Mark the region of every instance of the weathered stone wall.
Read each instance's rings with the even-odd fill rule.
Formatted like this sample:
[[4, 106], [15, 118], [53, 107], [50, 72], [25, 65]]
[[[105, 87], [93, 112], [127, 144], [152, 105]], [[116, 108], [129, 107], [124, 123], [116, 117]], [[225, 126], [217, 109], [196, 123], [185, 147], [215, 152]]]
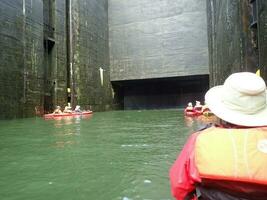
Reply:
[[201, 74], [208, 74], [208, 55], [206, 15], [206, 0], [180, 0], [176, 1], [170, 0], [109, 0], [109, 20], [111, 79], [112, 81], [138, 79], [183, 76]]
[[[258, 69], [259, 63], [257, 43], [254, 38], [258, 33], [256, 28], [251, 27], [252, 10], [251, 5], [248, 0], [207, 0], [208, 31], [210, 75], [210, 86], [222, 84], [224, 81], [231, 73], [243, 71], [249, 71], [254, 72]], [[259, 41], [260, 46], [264, 42]]]
[[[89, 108], [95, 110], [105, 110], [109, 109], [112, 102], [112, 93], [110, 81], [109, 58], [108, 33], [108, 0], [93, 0], [89, 1], [85, 0], [74, 0], [72, 3], [72, 9], [73, 51], [73, 69], [75, 94], [78, 104], [85, 108]], [[103, 70], [103, 84], [101, 83], [100, 72], [101, 67]]]

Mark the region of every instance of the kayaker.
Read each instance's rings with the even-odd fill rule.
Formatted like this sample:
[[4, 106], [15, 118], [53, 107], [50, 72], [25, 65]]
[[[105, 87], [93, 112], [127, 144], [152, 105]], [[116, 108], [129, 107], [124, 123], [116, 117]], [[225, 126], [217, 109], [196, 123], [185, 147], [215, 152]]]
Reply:
[[261, 200], [266, 199], [267, 193], [267, 178], [266, 174], [267, 158], [267, 115], [266, 86], [264, 80], [255, 74], [248, 72], [243, 72], [230, 75], [225, 81], [223, 85], [211, 88], [205, 95], [205, 99], [208, 107], [219, 119], [219, 123], [208, 128], [203, 129], [191, 135], [174, 164], [170, 170], [170, 176], [171, 190], [174, 197], [178, 200], [195, 200], [199, 199], [218, 200]]
[[198, 111], [202, 111], [202, 106], [200, 101], [196, 101], [196, 103], [194, 107], [194, 110]]
[[193, 107], [192, 102], [189, 102], [185, 110], [187, 112], [193, 112], [194, 108]]
[[54, 114], [62, 114], [61, 107], [60, 106], [56, 106], [56, 108], [53, 113]]
[[67, 113], [72, 113], [72, 108], [69, 102], [66, 107], [65, 105], [64, 111], [62, 112]]
[[74, 112], [80, 112], [78, 113], [82, 112], [79, 105], [76, 105], [75, 110], [74, 108]]

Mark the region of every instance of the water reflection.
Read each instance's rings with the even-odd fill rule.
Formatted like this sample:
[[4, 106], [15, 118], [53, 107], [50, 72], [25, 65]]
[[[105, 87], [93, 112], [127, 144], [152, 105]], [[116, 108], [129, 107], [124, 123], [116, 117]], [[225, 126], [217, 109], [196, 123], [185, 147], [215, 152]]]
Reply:
[[58, 148], [63, 148], [69, 145], [78, 144], [77, 142], [73, 141], [56, 141], [54, 145], [52, 145]]
[[65, 127], [67, 125], [80, 124], [81, 120], [90, 120], [92, 116], [93, 115], [87, 115], [83, 116], [72, 116], [58, 117], [53, 119], [49, 119], [49, 120], [54, 122], [54, 126], [57, 128], [60, 128], [64, 126]]
[[79, 142], [75, 136], [80, 136], [81, 134], [81, 121], [86, 120], [90, 120], [92, 116], [93, 115], [89, 115], [85, 116], [72, 116], [58, 117], [53, 120], [53, 122], [55, 129], [54, 135], [56, 140], [53, 144], [52, 146], [56, 147], [57, 148], [61, 148], [70, 147], [71, 145], [75, 145], [79, 144]]
[[61, 127], [65, 125], [75, 124], [79, 124], [82, 119], [87, 120], [91, 119], [92, 115], [83, 115], [85, 116], [79, 115], [81, 116], [68, 116], [58, 117], [51, 119], [45, 119], [47, 120], [51, 120], [55, 122], [55, 126], [57, 127]]

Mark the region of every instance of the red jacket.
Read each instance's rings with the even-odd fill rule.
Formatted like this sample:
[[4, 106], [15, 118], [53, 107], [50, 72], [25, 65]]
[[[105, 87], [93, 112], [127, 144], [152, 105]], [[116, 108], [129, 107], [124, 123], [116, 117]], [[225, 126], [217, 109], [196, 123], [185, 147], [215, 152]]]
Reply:
[[201, 182], [201, 179], [198, 173], [194, 160], [194, 150], [196, 139], [199, 133], [200, 132], [195, 132], [197, 133], [192, 134], [188, 140], [180, 154], [170, 170], [170, 174], [171, 191], [173, 196], [178, 200], [184, 200], [186, 196], [195, 190], [195, 184]]
[[[212, 186], [212, 188], [218, 190], [215, 192], [225, 191], [220, 195], [225, 199], [229, 199], [227, 196], [234, 192], [236, 197], [230, 199], [248, 199], [243, 197], [249, 197], [249, 199], [262, 199], [266, 200], [267, 192], [267, 185], [266, 168], [267, 158], [265, 154], [267, 135], [267, 129], [263, 127], [260, 127], [248, 129], [243, 127], [232, 127], [228, 129], [224, 127], [214, 127], [205, 130], [204, 132], [200, 131], [191, 135], [177, 159], [170, 170], [170, 174], [171, 190], [174, 197], [178, 200], [188, 200], [197, 199], [193, 195], [197, 186], [199, 191], [203, 197], [208, 193], [199, 190], [201, 186]], [[233, 140], [234, 148], [230, 151], [220, 151], [225, 153], [227, 158], [231, 157], [231, 152], [234, 151], [236, 156], [241, 154], [240, 163], [237, 158], [226, 160], [224, 158], [225, 154], [220, 154], [216, 163], [222, 163], [219, 161], [225, 161], [230, 165], [220, 165], [219, 170], [213, 167], [217, 165], [211, 165], [210, 168], [198, 162], [198, 167], [195, 162], [200, 160], [194, 158], [196, 155], [203, 159], [209, 159], [209, 156], [215, 160], [216, 155], [212, 154], [217, 147], [219, 151], [224, 149], [224, 143], [231, 146]], [[250, 144], [243, 141], [250, 136]], [[239, 167], [236, 171], [232, 172], [232, 166]], [[211, 199], [219, 200], [218, 196], [214, 195]], [[201, 145], [204, 147], [205, 151], [198, 149]], [[243, 167], [243, 159], [248, 165]], [[233, 133], [232, 137], [229, 138], [229, 133]], [[202, 137], [199, 139], [197, 145], [196, 142], [198, 137]], [[207, 141], [207, 137], [212, 139]], [[223, 139], [227, 137], [227, 141]], [[258, 196], [254, 198], [255, 194]], [[242, 149], [248, 149], [245, 151]], [[205, 154], [207, 150], [207, 155]], [[250, 167], [248, 171], [248, 166]]]

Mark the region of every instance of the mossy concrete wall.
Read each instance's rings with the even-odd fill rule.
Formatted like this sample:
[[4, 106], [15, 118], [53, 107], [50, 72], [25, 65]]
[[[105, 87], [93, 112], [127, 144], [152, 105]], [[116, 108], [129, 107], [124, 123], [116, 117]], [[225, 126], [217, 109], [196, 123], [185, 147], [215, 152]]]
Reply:
[[30, 116], [34, 114], [35, 106], [42, 105], [43, 73], [43, 14], [43, 5], [41, 0], [32, 1], [30, 0], [16, 0], [12, 1], [6, 0], [0, 0], [0, 7], [0, 58], [0, 118], [4, 118]]
[[[67, 24], [66, 17], [66, 1], [59, 0], [55, 0], [55, 36], [54, 34], [55, 41], [55, 49], [56, 53], [54, 56], [56, 65], [54, 66], [52, 79], [52, 85], [55, 83], [55, 89], [54, 87], [55, 97], [53, 101], [54, 101], [53, 105], [62, 105], [60, 106], [66, 105], [67, 101], [66, 95], [67, 91], [67, 81], [66, 83], [67, 75], [67, 51], [66, 47], [67, 37], [66, 28]], [[54, 83], [53, 82], [54, 79]]]
[[[77, 103], [83, 107], [95, 110], [107, 110], [111, 109], [112, 99], [112, 89], [110, 81], [109, 59], [108, 26], [108, 0], [76, 0], [72, 2], [72, 13], [73, 49], [73, 70], [75, 94], [77, 99]], [[103, 69], [103, 82], [101, 82], [101, 72]]]
[[208, 50], [207, 35], [206, 0], [178, 0], [180, 1], [166, 0], [109, 0], [109, 20], [111, 80], [116, 81], [138, 79], [144, 79], [193, 75], [208, 74]]
[[[46, 108], [48, 112], [56, 105], [64, 106], [67, 102], [67, 82], [68, 78], [67, 47], [67, 18], [66, 1], [58, 0], [11, 0], [0, 0], [0, 77], [0, 119], [33, 116], [37, 113], [43, 113]], [[77, 90], [76, 97], [81, 105], [85, 107], [90, 107], [96, 110], [104, 110], [109, 108], [112, 101], [111, 87], [109, 81], [108, 29], [108, 22], [107, 1], [103, 0], [99, 1], [87, 1], [73, 1], [73, 49], [74, 47], [73, 55], [75, 74], [75, 81], [77, 85]], [[99, 69], [101, 66], [104, 70], [104, 81], [102, 86], [100, 80]], [[48, 15], [53, 18], [48, 19]], [[49, 42], [49, 48], [46, 47]]]
[[258, 39], [259, 57], [259, 68], [260, 68], [262, 72], [262, 76], [264, 77], [265, 81], [267, 81], [267, 1], [265, 0], [257, 0], [258, 6], [257, 4], [258, 12]]
[[[257, 12], [253, 14], [253, 6], [250, 1], [236, 0], [207, 0], [208, 33], [209, 51], [210, 86], [222, 84], [224, 81], [231, 73], [243, 71], [250, 71], [255, 73], [257, 69], [261, 69], [262, 75], [266, 81], [266, 68], [267, 64], [266, 53], [267, 47], [266, 42], [267, 28], [266, 24], [267, 20], [266, 14], [267, 16], [266, 2], [263, 0], [256, 0], [255, 3]], [[253, 18], [258, 17], [257, 23], [253, 23]]]
[[44, 107], [46, 111], [50, 111], [57, 105], [63, 106], [67, 104], [67, 43], [67, 32], [66, 5], [66, 1], [57, 0], [53, 1], [43, 1], [44, 11], [43, 16], [44, 14], [43, 30], [44, 28], [44, 43], [54, 41], [54, 44], [50, 44], [50, 48], [45, 47], [43, 52], [44, 58], [43, 67], [45, 72], [44, 79], [44, 89], [43, 93], [44, 99]]

